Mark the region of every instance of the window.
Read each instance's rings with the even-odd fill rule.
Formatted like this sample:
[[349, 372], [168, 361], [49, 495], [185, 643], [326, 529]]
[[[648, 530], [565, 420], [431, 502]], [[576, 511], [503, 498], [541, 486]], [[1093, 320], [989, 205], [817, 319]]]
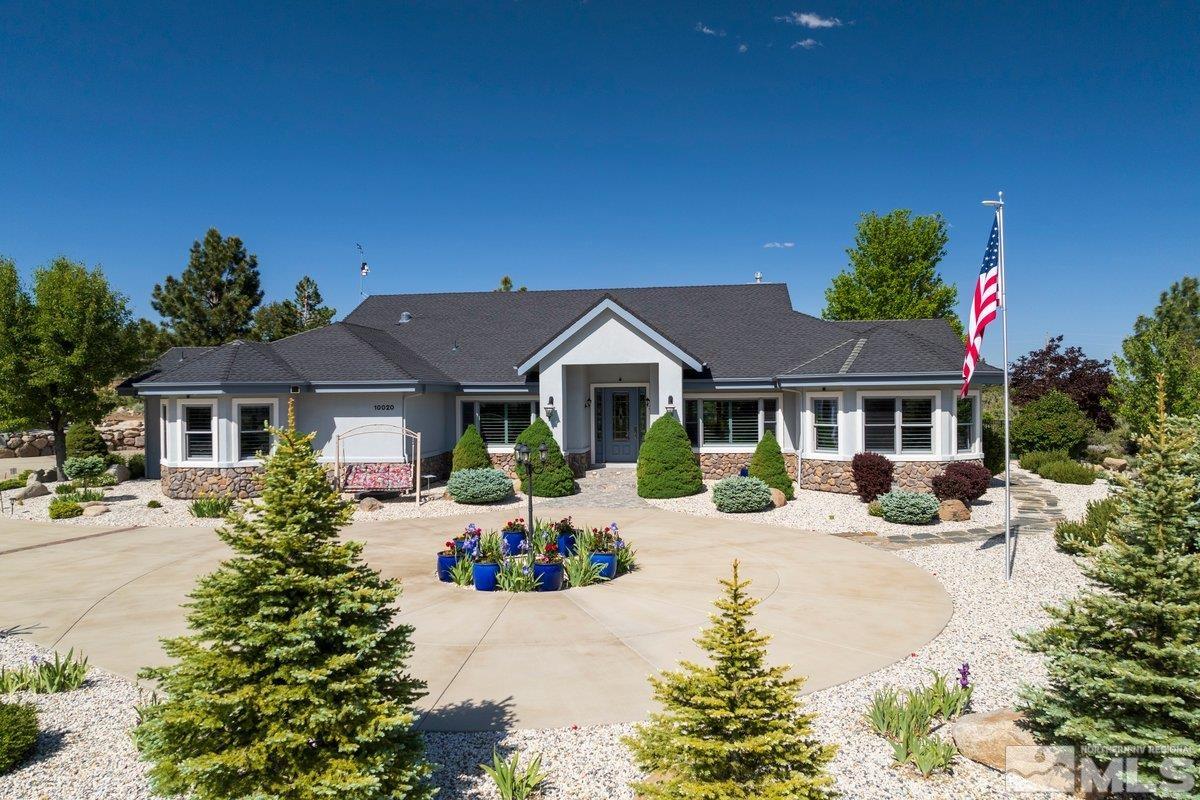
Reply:
[[271, 416], [272, 405], [266, 404], [256, 405], [238, 404], [238, 438], [239, 460], [249, 460], [257, 458], [259, 453], [269, 453], [271, 444], [270, 435], [266, 428], [272, 423]]
[[777, 416], [776, 412], [777, 406], [777, 402], [774, 398], [762, 399], [763, 431], [764, 435], [769, 430], [778, 440], [777, 429]]
[[976, 436], [975, 421], [975, 409], [976, 397], [972, 396], [965, 398], [959, 398], [957, 402], [956, 452], [968, 452], [975, 449]]
[[482, 402], [477, 404], [478, 430], [487, 445], [514, 445], [518, 436], [530, 426], [534, 406], [529, 402]]
[[933, 397], [875, 398], [868, 397], [863, 400], [864, 432], [864, 442], [866, 450], [885, 453], [933, 453]]
[[159, 401], [160, 415], [159, 437], [160, 455], [160, 459], [170, 459], [170, 453], [169, 438], [167, 434], [168, 428], [168, 409], [166, 401]]
[[185, 405], [183, 417], [184, 421], [184, 459], [190, 461], [196, 460], [205, 461], [210, 461], [214, 459], [214, 440], [212, 426], [213, 410], [211, 405]]
[[684, 428], [693, 447], [729, 445], [753, 445], [757, 443], [766, 429], [776, 433], [777, 399], [773, 398], [758, 399], [719, 400], [715, 399], [684, 399]]
[[814, 435], [814, 449], [819, 452], [835, 453], [839, 452], [838, 406], [839, 402], [837, 398], [813, 398], [812, 404]]
[[693, 447], [699, 447], [700, 443], [699, 404], [699, 400], [687, 400], [684, 402], [685, 412], [684, 426], [689, 440]]

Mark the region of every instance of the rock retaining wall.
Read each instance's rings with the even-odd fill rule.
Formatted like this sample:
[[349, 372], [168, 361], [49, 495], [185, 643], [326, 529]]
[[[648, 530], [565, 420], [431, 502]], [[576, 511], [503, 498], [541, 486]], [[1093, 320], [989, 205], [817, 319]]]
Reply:
[[163, 465], [161, 469], [161, 487], [164, 494], [170, 498], [191, 500], [201, 496], [229, 496], [241, 499], [258, 496], [261, 489], [262, 468], [257, 466], [200, 468], [194, 467], [172, 467]]
[[[51, 431], [39, 430], [33, 431], [6, 433], [0, 432], [0, 459], [9, 458], [22, 458], [54, 455], [55, 436]], [[97, 430], [104, 439], [110, 450], [142, 449], [145, 445], [144, 424], [141, 419], [103, 421], [97, 426]]]
[[[488, 454], [494, 468], [502, 471], [510, 478], [517, 479], [515, 453], [509, 452]], [[590, 460], [590, 453], [585, 451], [578, 453], [566, 453], [564, 457], [575, 478], [581, 478], [585, 476]]]
[[[707, 480], [715, 480], [738, 475], [741, 469], [749, 467], [753, 453], [700, 453], [696, 455], [700, 464], [703, 478]], [[789, 477], [795, 480], [797, 475], [797, 456], [793, 453], [784, 453], [784, 459]]]
[[[857, 488], [853, 478], [850, 461], [828, 461], [813, 459], [804, 459], [801, 463], [799, 486], [804, 489], [850, 494], [857, 493]], [[893, 482], [894, 488], [907, 491], [930, 491], [932, 478], [943, 470], [951, 461], [896, 461]], [[970, 463], [982, 464], [981, 460], [974, 460]]]

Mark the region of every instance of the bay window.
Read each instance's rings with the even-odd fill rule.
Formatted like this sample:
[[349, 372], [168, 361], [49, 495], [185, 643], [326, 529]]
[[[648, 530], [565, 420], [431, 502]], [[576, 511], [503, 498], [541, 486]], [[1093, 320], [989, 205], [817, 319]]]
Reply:
[[930, 397], [865, 397], [862, 405], [865, 449], [872, 452], [899, 454], [928, 454], [933, 452], [933, 427], [934, 399]]
[[976, 449], [977, 434], [976, 425], [976, 404], [978, 399], [975, 395], [957, 399], [956, 416], [956, 452], [970, 452]]
[[209, 404], [202, 405], [183, 405], [183, 414], [184, 432], [183, 430], [184, 459], [188, 461], [213, 461], [215, 454], [215, 447], [213, 423], [213, 407]]

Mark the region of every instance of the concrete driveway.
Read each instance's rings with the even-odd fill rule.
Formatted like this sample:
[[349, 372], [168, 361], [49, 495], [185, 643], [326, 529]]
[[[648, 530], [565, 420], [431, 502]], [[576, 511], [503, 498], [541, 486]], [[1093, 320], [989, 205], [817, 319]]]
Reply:
[[[601, 525], [614, 518], [638, 551], [642, 569], [610, 583], [552, 594], [481, 593], [436, 581], [433, 556], [447, 537], [470, 521], [497, 528], [511, 511], [444, 518], [354, 524], [346, 534], [366, 543], [365, 558], [385, 575], [403, 579], [400, 620], [414, 626], [416, 647], [411, 670], [428, 684], [422, 727], [433, 730], [482, 730], [628, 722], [643, 719], [651, 704], [647, 675], [701, 655], [691, 640], [706, 622], [732, 558], [740, 559], [760, 604], [756, 626], [772, 635], [771, 658], [808, 677], [807, 691], [823, 688], [882, 668], [918, 649], [940, 631], [952, 613], [952, 602], [934, 577], [893, 555], [835, 537], [734, 521], [694, 518], [650, 508], [624, 510], [575, 508], [556, 510], [556, 516], [570, 513], [578, 523]], [[127, 676], [164, 659], [158, 639], [186, 632], [181, 605], [197, 577], [213, 569], [229, 553], [210, 530], [141, 528], [111, 531], [0, 520], [0, 630], [14, 630], [42, 645], [85, 652], [93, 664]]]

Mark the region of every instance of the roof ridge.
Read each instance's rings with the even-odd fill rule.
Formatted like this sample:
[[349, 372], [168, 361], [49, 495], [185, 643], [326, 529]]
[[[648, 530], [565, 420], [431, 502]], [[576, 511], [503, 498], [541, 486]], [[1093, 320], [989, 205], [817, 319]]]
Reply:
[[853, 363], [857, 358], [868, 341], [867, 338], [860, 338], [843, 364], [838, 373], [843, 374], [848, 372]]
[[450, 379], [444, 372], [392, 335], [385, 329], [377, 328], [350, 322], [343, 321], [336, 324], [345, 326], [350, 334], [374, 351], [403, 373], [414, 379], [421, 379], [393, 358], [391, 354], [382, 350], [373, 343], [362, 336], [356, 329], [371, 331], [388, 337], [390, 345], [404, 349], [412, 359], [428, 369], [433, 376]]
[[529, 289], [524, 291], [500, 292], [493, 290], [474, 290], [458, 291], [373, 294], [364, 299], [363, 303], [376, 299], [403, 297], [432, 297], [448, 295], [455, 295], [459, 296], [476, 294], [481, 295], [499, 294], [526, 295], [556, 292], [567, 293], [602, 292], [600, 293], [656, 289], [730, 288], [758, 286], [787, 287], [787, 282], [781, 282], [686, 284], [634, 286], [612, 287], [584, 287]]
[[788, 374], [797, 370], [808, 364], [834, 352], [838, 349], [855, 340], [851, 338], [831, 347], [825, 351], [810, 358], [788, 369], [779, 374]]

